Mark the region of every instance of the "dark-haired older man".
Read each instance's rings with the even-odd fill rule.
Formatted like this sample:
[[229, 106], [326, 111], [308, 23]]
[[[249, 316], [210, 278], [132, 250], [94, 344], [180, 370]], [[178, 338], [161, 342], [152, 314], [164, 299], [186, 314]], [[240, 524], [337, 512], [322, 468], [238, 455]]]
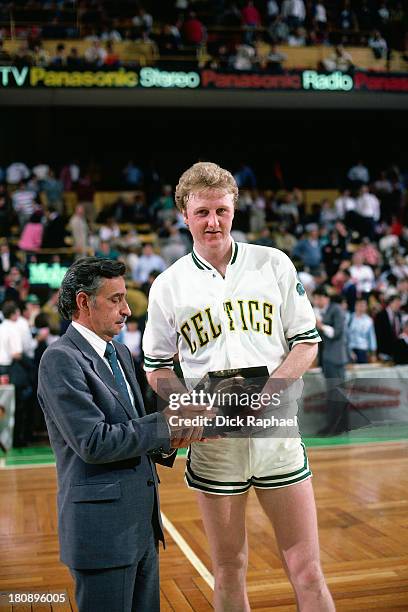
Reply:
[[163, 537], [159, 508], [156, 471], [152, 459], [172, 465], [171, 447], [186, 445], [202, 436], [202, 430], [191, 429], [182, 440], [171, 437], [168, 422], [169, 408], [162, 413], [146, 414], [129, 349], [111, 340], [123, 327], [130, 311], [126, 301], [125, 266], [121, 262], [93, 258], [81, 258], [69, 268], [62, 283], [58, 306], [61, 315], [72, 322], [64, 336], [46, 350], [40, 364], [38, 394], [40, 404], [44, 412], [51, 443], [56, 456], [58, 483], [59, 536], [62, 561], [69, 567], [76, 583], [76, 598], [80, 612], [101, 612], [159, 611], [157, 541]]

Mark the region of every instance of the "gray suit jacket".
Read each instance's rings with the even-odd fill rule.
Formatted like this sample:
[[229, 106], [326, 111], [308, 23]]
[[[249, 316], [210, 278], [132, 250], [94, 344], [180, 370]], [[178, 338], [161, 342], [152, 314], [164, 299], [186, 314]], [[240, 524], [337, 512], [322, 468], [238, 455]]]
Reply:
[[169, 450], [169, 436], [167, 424], [163, 416], [157, 412], [146, 416], [130, 353], [124, 345], [114, 342], [120, 363], [131, 386], [136, 405], [144, 416], [136, 418], [131, 406], [117, 392], [114, 379], [109, 367], [77, 330], [70, 326], [65, 334], [45, 351], [40, 363], [38, 389], [39, 402], [44, 412], [51, 444], [56, 457], [58, 481], [58, 512], [61, 559], [68, 566], [78, 569], [92, 569], [123, 566], [133, 563], [146, 547], [152, 528], [157, 539], [163, 539], [157, 487], [158, 481], [152, 456]]
[[330, 303], [322, 319], [323, 324], [328, 325], [334, 328], [334, 334], [333, 338], [328, 337], [320, 329], [319, 333], [321, 334], [323, 342], [322, 351], [322, 361], [324, 361], [336, 365], [344, 365], [348, 362], [347, 353], [345, 319], [344, 314], [340, 306], [335, 303]]

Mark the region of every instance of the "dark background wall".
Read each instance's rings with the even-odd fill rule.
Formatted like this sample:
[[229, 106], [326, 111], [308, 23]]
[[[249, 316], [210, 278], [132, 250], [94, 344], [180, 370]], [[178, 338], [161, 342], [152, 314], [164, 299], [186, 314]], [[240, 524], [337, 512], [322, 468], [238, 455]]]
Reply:
[[234, 170], [241, 161], [246, 161], [256, 169], [262, 187], [273, 186], [272, 170], [276, 161], [281, 163], [285, 181], [289, 186], [295, 184], [305, 187], [338, 187], [348, 166], [361, 157], [375, 173], [387, 163], [392, 162], [408, 168], [408, 128], [407, 113], [403, 111], [299, 110], [286, 111], [277, 109], [188, 109], [104, 108], [24, 107], [16, 108], [0, 107], [0, 166], [19, 159], [31, 165], [44, 159], [57, 168], [71, 158], [75, 158], [85, 165], [92, 159], [102, 165], [104, 185], [114, 187], [120, 179], [121, 169], [129, 158], [145, 166], [149, 161], [156, 163], [167, 181], [173, 183], [184, 169], [199, 159], [209, 159]]

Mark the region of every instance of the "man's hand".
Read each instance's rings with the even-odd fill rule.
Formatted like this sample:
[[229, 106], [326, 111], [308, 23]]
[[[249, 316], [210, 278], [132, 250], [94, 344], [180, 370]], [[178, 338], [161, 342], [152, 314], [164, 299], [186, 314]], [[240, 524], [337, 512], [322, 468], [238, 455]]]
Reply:
[[170, 408], [169, 406], [164, 409], [162, 413], [166, 419], [170, 430], [170, 442], [172, 448], [188, 447], [193, 442], [204, 440], [203, 435], [204, 427], [209, 424], [212, 419], [216, 416], [216, 411], [205, 405], [188, 404], [179, 406], [175, 409]]

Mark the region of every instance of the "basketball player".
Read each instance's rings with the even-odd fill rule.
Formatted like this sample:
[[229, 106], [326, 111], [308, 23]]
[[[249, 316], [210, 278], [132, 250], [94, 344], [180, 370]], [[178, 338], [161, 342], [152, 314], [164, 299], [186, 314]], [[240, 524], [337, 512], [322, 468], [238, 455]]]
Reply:
[[[197, 163], [183, 174], [176, 189], [176, 202], [194, 239], [194, 252], [181, 258], [154, 281], [150, 294], [147, 325], [144, 336], [145, 367], [149, 383], [165, 400], [169, 388], [186, 392], [173, 371], [173, 355], [178, 352], [184, 380], [199, 380], [209, 372], [266, 366], [270, 377], [262, 391], [275, 390], [276, 380], [298, 380], [315, 358], [319, 339], [312, 308], [290, 260], [284, 253], [272, 248], [235, 243], [230, 234], [238, 192], [236, 182], [229, 172], [212, 163]], [[186, 484], [196, 490], [206, 533], [209, 541], [215, 579], [214, 605], [217, 612], [249, 610], [246, 583], [248, 552], [245, 512], [249, 489], [253, 486], [260, 503], [273, 525], [283, 565], [293, 586], [299, 610], [303, 612], [323, 612], [335, 610], [320, 565], [316, 512], [308, 460], [299, 435], [285, 438], [251, 437], [229, 437], [191, 446], [186, 471]]]

